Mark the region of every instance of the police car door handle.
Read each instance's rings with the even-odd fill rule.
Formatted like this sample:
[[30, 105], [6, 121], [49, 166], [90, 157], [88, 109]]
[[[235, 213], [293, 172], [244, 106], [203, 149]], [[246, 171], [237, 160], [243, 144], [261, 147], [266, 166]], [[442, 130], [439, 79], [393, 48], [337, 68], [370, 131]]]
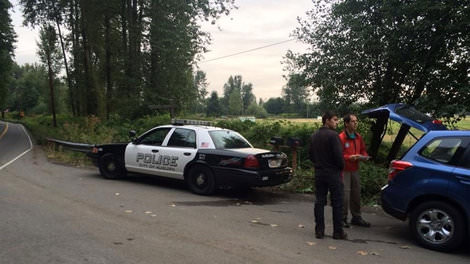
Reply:
[[152, 152], [155, 153], [159, 152], [159, 150], [155, 149], [153, 149]]
[[192, 154], [189, 152], [184, 152], [185, 157], [186, 156], [190, 156]]

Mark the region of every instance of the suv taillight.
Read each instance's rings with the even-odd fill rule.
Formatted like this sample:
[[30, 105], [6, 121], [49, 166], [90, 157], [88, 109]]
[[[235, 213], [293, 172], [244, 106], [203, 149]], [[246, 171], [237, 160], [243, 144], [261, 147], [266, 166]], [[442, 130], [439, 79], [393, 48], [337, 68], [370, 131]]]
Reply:
[[392, 160], [390, 164], [388, 176], [388, 180], [391, 181], [398, 173], [407, 169], [413, 166], [413, 164], [409, 162], [400, 160]]
[[259, 168], [259, 162], [257, 158], [253, 155], [250, 155], [246, 157], [244, 163], [244, 168], [250, 169], [254, 169]]

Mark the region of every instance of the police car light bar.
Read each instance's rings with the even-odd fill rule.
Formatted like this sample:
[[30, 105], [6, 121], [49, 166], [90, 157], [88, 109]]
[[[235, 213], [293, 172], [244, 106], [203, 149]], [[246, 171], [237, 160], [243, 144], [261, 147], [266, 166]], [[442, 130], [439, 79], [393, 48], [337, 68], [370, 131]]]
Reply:
[[174, 125], [195, 125], [208, 126], [212, 126], [212, 122], [208, 121], [195, 120], [183, 119], [172, 119], [171, 122]]

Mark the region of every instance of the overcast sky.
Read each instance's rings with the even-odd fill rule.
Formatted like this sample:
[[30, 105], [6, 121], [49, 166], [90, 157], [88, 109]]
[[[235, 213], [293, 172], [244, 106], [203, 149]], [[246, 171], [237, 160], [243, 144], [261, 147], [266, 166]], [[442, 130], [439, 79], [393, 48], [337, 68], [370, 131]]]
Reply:
[[[300, 52], [306, 51], [306, 47], [295, 40], [221, 59], [218, 58], [293, 39], [290, 35], [297, 26], [297, 17], [304, 17], [306, 12], [312, 7], [312, 0], [235, 0], [238, 9], [233, 10], [229, 16], [221, 18], [215, 25], [204, 25], [203, 29], [211, 33], [212, 37], [212, 43], [209, 47], [209, 52], [205, 54], [203, 61], [199, 63], [200, 69], [206, 72], [209, 85], [209, 92], [214, 90], [218, 92], [219, 96], [223, 96], [223, 85], [228, 79], [230, 75], [242, 75], [244, 83], [253, 83], [253, 91], [256, 97], [265, 99], [280, 96], [282, 88], [286, 82], [283, 78], [282, 63], [283, 57], [289, 49]], [[22, 26], [23, 19], [16, 0], [11, 3], [15, 6], [12, 18], [16, 33], [18, 37], [15, 50], [16, 60], [19, 64], [38, 62], [39, 60], [36, 54], [37, 32]]]

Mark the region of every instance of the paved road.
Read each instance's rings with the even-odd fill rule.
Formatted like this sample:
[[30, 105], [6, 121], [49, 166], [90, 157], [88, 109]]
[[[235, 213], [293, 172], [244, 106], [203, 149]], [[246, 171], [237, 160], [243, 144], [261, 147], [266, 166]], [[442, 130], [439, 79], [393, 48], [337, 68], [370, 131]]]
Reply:
[[[48, 162], [40, 148], [36, 147], [0, 171], [0, 263], [216, 263], [425, 263], [470, 263], [470, 253], [464, 249], [452, 254], [434, 252], [416, 246], [410, 238], [406, 224], [383, 214], [381, 210], [369, 208], [364, 217], [373, 223], [372, 229], [354, 227], [349, 230], [350, 241], [336, 241], [329, 236], [322, 240], [315, 240], [313, 233], [313, 222], [312, 197], [308, 195], [291, 195], [261, 190], [256, 190], [242, 194], [223, 192], [211, 197], [193, 195], [179, 182], [141, 176], [134, 176], [126, 180], [112, 181], [101, 178], [96, 169], [70, 167]], [[8, 133], [0, 140], [0, 147], [13, 143], [5, 142], [14, 133], [25, 142], [16, 141], [21, 147], [0, 148], [1, 157], [12, 155], [9, 150], [19, 153], [27, 145], [26, 138], [9, 123]], [[331, 211], [327, 208], [328, 223], [331, 223]], [[332, 228], [328, 226], [329, 234]]]
[[0, 169], [5, 166], [6, 166], [8, 162], [12, 162], [16, 158], [18, 158], [25, 154], [32, 148], [32, 144], [30, 139], [26, 131], [22, 125], [8, 123], [0, 121]]

